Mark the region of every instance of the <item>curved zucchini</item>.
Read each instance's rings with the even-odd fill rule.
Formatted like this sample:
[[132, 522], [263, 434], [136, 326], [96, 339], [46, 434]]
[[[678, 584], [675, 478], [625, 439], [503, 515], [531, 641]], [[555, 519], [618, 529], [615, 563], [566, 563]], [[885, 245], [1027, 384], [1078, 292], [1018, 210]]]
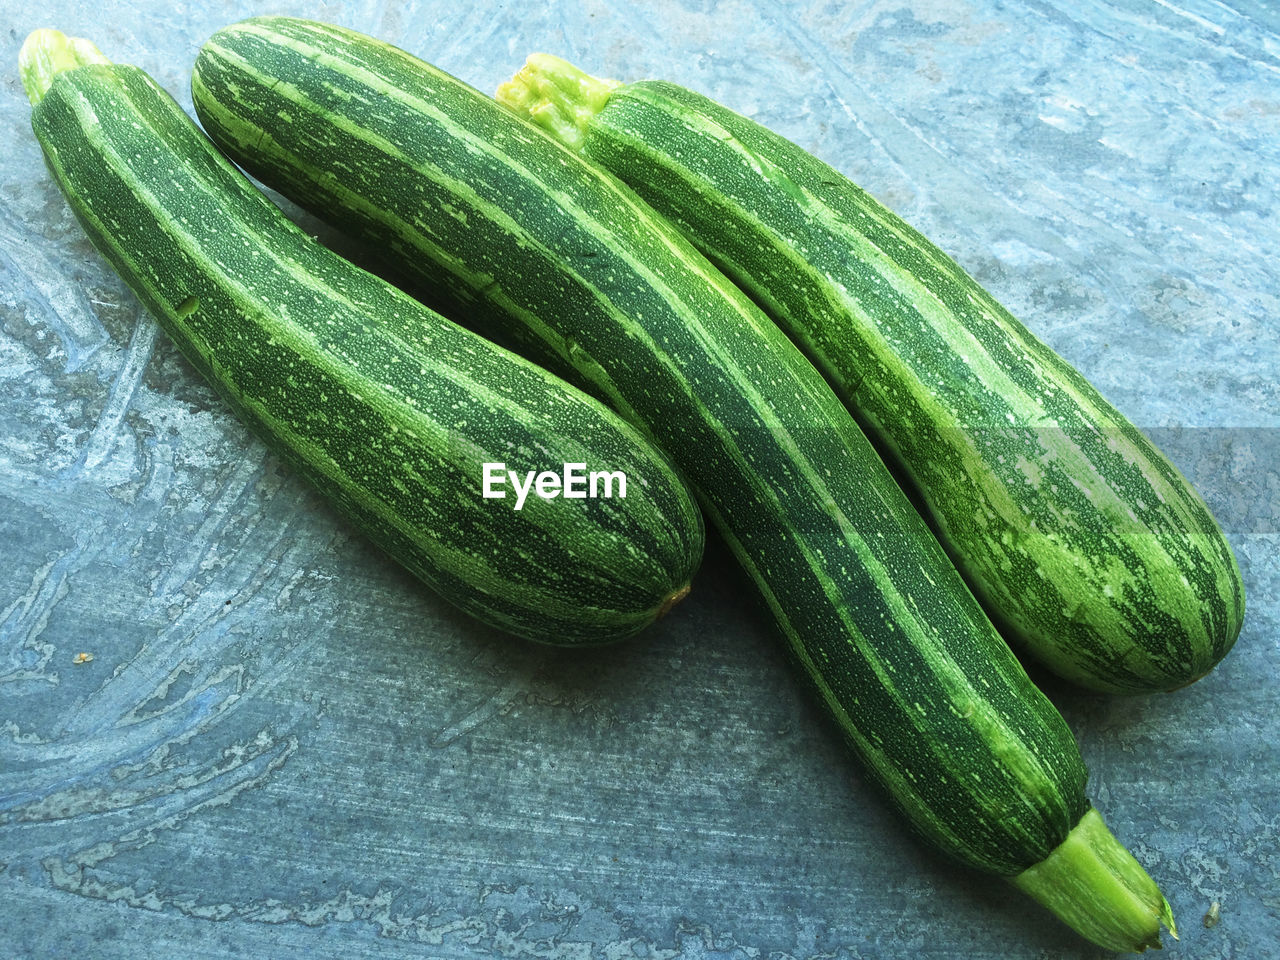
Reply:
[[670, 226], [616, 181], [476, 90], [400, 50], [349, 30], [291, 18], [265, 16], [219, 30], [199, 52], [192, 84], [196, 109], [207, 131], [236, 161], [301, 205], [372, 242], [442, 298], [470, 304], [470, 318], [521, 334], [530, 347], [584, 379], [654, 438], [689, 478], [710, 518], [754, 581], [804, 674], [858, 756], [914, 827], [935, 846], [974, 867], [1005, 875], [1096, 941], [1131, 950], [1158, 942], [1159, 923], [1172, 921], [1160, 891], [1088, 808], [1083, 761], [1064, 720], [1028, 678], [835, 394], [786, 336]]
[[[686, 591], [703, 546], [701, 517], [683, 482], [638, 433], [600, 403], [544, 371], [428, 310], [391, 285], [351, 264], [307, 237], [226, 161], [168, 94], [136, 67], [109, 64], [90, 43], [38, 30], [22, 49], [23, 78], [34, 104], [32, 122], [50, 170], [90, 237], [194, 365], [258, 434], [401, 563], [452, 602], [482, 620], [524, 637], [552, 643], [599, 643], [637, 632]], [[511, 499], [482, 499], [482, 464], [499, 461], [520, 472], [582, 462], [630, 477], [626, 499], [545, 499], [531, 495], [517, 512]]]
[[625, 182], [672, 222], [772, 316], [822, 370], [878, 447], [924, 504], [936, 533], [990, 615], [1011, 639], [1064, 677], [1097, 690], [1135, 694], [1176, 689], [1204, 675], [1229, 651], [1239, 633], [1244, 609], [1243, 583], [1230, 547], [1204, 503], [1171, 463], [1073, 368], [1030, 332], [942, 251], [834, 169], [780, 136], [703, 96], [669, 83], [646, 81], [622, 85], [595, 79], [557, 58], [536, 54], [498, 97]]

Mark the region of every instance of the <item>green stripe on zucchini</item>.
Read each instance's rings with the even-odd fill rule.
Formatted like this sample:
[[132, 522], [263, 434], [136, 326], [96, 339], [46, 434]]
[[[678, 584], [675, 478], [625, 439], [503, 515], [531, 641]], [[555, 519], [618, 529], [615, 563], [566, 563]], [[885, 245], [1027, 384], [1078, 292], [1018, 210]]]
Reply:
[[[670, 455], [697, 491], [707, 514], [758, 587], [805, 675], [870, 772], [923, 836], [965, 864], [1015, 878], [1046, 862], [1086, 823], [1085, 770], [1066, 723], [1030, 681], [844, 407], [816, 370], [758, 308], [636, 195], [477, 91], [401, 50], [341, 28], [288, 18], [251, 19], [219, 31], [201, 48], [193, 80], [195, 107], [207, 131], [237, 162], [299, 204], [374, 244], [440, 301], [466, 305], [475, 323], [515, 334], [530, 351], [581, 377], [645, 430]], [[1079, 889], [1097, 897], [1098, 919], [1075, 919], [1079, 930], [1132, 949], [1155, 942], [1165, 902], [1150, 879], [1136, 865], [1071, 877]], [[1146, 915], [1114, 934], [1100, 918], [1133, 882], [1144, 889]], [[1087, 846], [1123, 852], [1104, 828]], [[1066, 904], [1033, 884], [1026, 889], [1057, 911]]]
[[[35, 104], [31, 120], [51, 171], [90, 237], [195, 366], [259, 435], [402, 564], [455, 604], [487, 623], [531, 639], [562, 644], [599, 643], [634, 634], [682, 596], [701, 556], [703, 530], [696, 504], [672, 468], [638, 433], [602, 404], [541, 369], [458, 326], [311, 240], [233, 168], [167, 94], [139, 69], [95, 59], [54, 31], [40, 31], [23, 48], [23, 74]], [[565, 462], [625, 473], [629, 480], [626, 499], [544, 499], [532, 494], [518, 512], [510, 500], [482, 499], [482, 464], [503, 461], [511, 470], [559, 470]]]
[[1243, 583], [1231, 549], [1202, 500], [1168, 460], [1076, 371], [1026, 329], [942, 251], [829, 166], [784, 138], [700, 95], [666, 82], [619, 83], [593, 79], [560, 59], [536, 54], [499, 97], [626, 183], [673, 223], [774, 318], [826, 375], [872, 438], [927, 508], [933, 527], [993, 619], [1015, 640], [1056, 672], [1093, 689], [1130, 693], [1175, 689], [1203, 676], [1229, 651], [1239, 633], [1244, 609]]

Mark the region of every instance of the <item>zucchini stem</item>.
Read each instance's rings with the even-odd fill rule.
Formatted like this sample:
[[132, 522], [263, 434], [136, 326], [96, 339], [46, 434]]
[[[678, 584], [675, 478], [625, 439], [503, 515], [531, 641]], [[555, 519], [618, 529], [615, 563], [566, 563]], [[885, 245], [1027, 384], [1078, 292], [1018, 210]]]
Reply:
[[518, 115], [541, 127], [563, 144], [576, 152], [582, 147], [590, 120], [605, 106], [613, 90], [622, 84], [617, 81], [595, 78], [565, 60], [548, 54], [534, 53], [529, 56], [525, 65], [512, 79], [500, 85], [495, 95], [496, 99]]
[[1116, 951], [1139, 952], [1162, 946], [1158, 935], [1162, 924], [1178, 939], [1171, 907], [1149, 875], [1112, 834], [1097, 811], [1090, 808], [1063, 842], [1046, 858], [1010, 880], [1014, 885], [1042, 904], [1087, 939], [1099, 945]]
[[691, 585], [687, 583], [669, 594], [664, 600], [656, 613], [655, 620], [660, 619], [667, 614], [670, 610], [690, 593], [691, 589]]
[[19, 53], [19, 70], [23, 86], [33, 107], [37, 105], [50, 88], [57, 74], [91, 64], [107, 64], [111, 63], [92, 42], [81, 38], [69, 37], [56, 29], [39, 28], [28, 35]]

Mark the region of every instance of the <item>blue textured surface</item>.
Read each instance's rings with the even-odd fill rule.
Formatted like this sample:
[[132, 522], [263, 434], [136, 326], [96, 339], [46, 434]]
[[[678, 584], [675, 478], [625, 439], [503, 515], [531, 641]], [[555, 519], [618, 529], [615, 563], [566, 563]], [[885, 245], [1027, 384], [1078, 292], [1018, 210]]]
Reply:
[[[1092, 958], [1101, 955], [996, 880], [954, 868], [907, 836], [806, 701], [738, 573], [714, 544], [691, 597], [656, 628], [629, 645], [584, 655], [532, 648], [464, 620], [359, 539], [228, 415], [88, 244], [43, 168], [14, 64], [25, 33], [41, 25], [92, 38], [110, 58], [146, 68], [189, 109], [189, 68], [200, 42], [221, 25], [265, 10], [233, 0], [207, 5], [52, 1], [4, 13], [0, 118], [11, 135], [0, 166], [0, 515], [0, 957], [236, 957], [851, 958]], [[753, 116], [831, 161], [941, 244], [1163, 446], [1197, 484], [1227, 529], [1245, 575], [1250, 610], [1236, 651], [1207, 679], [1168, 696], [1115, 700], [1044, 681], [1081, 740], [1096, 806], [1164, 888], [1183, 930], [1169, 957], [1280, 957], [1280, 643], [1280, 479], [1277, 475], [1280, 263], [1275, 177], [1280, 151], [1280, 17], [1266, 4], [1171, 0], [839, 3], [401, 4], [356, 2], [273, 6], [270, 10], [340, 22], [399, 44], [489, 92], [535, 49], [560, 54], [601, 75], [681, 81]], [[1222, 922], [1200, 923], [1215, 900]]]

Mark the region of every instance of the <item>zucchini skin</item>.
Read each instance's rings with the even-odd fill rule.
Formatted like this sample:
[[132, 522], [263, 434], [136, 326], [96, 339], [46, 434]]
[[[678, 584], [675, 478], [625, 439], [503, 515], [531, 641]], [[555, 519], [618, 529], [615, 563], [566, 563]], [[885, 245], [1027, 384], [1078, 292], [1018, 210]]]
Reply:
[[620, 178], [671, 221], [773, 318], [822, 370], [896, 473], [922, 502], [931, 525], [989, 614], [1009, 639], [1063, 677], [1095, 690], [1133, 694], [1177, 689], [1201, 677], [1226, 655], [1238, 637], [1244, 614], [1243, 580], [1229, 544], [1202, 499], [1168, 459], [1076, 370], [1029, 331], [944, 252], [836, 170], [784, 138], [700, 94], [657, 80], [618, 85], [579, 132], [582, 154]]
[[[391, 555], [452, 603], [485, 622], [529, 639], [558, 644], [593, 644], [618, 639], [642, 629], [689, 581], [701, 556], [703, 529], [696, 503], [671, 467], [639, 434], [605, 406], [520, 358], [445, 319], [308, 238], [228, 163], [170, 96], [135, 66], [91, 65], [59, 73], [33, 110], [32, 123], [52, 173], [90, 237], [189, 360], [256, 433]], [[545, 468], [552, 457], [622, 469], [633, 479], [627, 500], [544, 500], [532, 495], [518, 514], [506, 501], [481, 499], [481, 463], [504, 460], [513, 468]]]
[[1084, 816], [1086, 770], [1066, 723], [1027, 676], [839, 400], [817, 371], [759, 309], [634, 194], [486, 96], [405, 52], [339, 27], [265, 16], [220, 29], [199, 51], [193, 81], [196, 111], [213, 140], [252, 174], [312, 212], [388, 251], [395, 264], [445, 301], [468, 305], [469, 319], [519, 336], [526, 348], [587, 381], [666, 450], [698, 493], [705, 513], [755, 582], [805, 676], [858, 755], [919, 833], [948, 854], [976, 868], [1012, 877], [1048, 856]]

